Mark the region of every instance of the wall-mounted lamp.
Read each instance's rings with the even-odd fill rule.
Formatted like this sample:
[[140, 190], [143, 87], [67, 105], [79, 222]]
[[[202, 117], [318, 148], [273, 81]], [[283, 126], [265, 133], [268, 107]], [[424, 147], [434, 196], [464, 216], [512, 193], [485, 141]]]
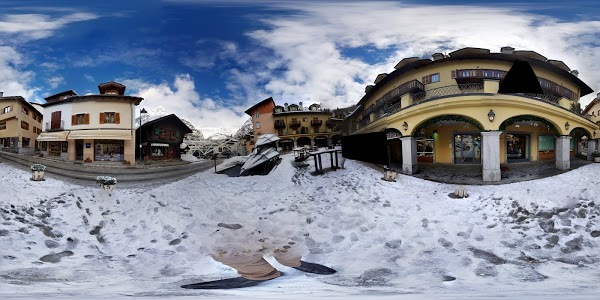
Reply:
[[493, 122], [494, 118], [495, 118], [495, 114], [493, 110], [491, 108], [490, 110], [487, 116], [488, 116], [489, 121], [492, 122]]
[[408, 125], [406, 121], [404, 123], [403, 121], [402, 128], [406, 131], [408, 129]]
[[568, 130], [569, 130], [570, 126], [569, 122], [566, 122], [565, 125], [565, 129]]

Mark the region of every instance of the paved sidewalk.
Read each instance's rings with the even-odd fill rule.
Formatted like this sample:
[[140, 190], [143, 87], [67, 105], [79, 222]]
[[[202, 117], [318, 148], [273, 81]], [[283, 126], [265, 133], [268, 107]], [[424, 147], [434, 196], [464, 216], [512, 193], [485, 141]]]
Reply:
[[82, 185], [96, 185], [95, 178], [100, 175], [109, 176], [117, 178], [119, 187], [145, 187], [172, 182], [192, 175], [196, 173], [210, 169], [214, 167], [214, 161], [210, 160], [200, 160], [197, 162], [188, 162], [179, 160], [155, 161], [139, 164], [134, 166], [126, 165], [120, 162], [98, 162], [88, 163], [68, 161], [34, 155], [16, 154], [0, 151], [0, 161], [7, 163], [24, 170], [29, 171], [32, 164], [38, 163], [46, 165], [47, 167], [45, 176], [75, 183]]
[[[418, 163], [418, 173], [411, 175], [415, 177], [433, 181], [446, 183], [472, 185], [491, 185], [504, 184], [532, 180], [558, 175], [594, 162], [589, 161], [576, 157], [571, 157], [571, 170], [560, 170], [555, 168], [555, 161], [541, 161], [501, 164], [501, 181], [497, 182], [484, 182], [482, 179], [482, 166], [479, 164], [452, 164], [430, 163]], [[401, 166], [395, 166], [395, 169], [401, 170]]]

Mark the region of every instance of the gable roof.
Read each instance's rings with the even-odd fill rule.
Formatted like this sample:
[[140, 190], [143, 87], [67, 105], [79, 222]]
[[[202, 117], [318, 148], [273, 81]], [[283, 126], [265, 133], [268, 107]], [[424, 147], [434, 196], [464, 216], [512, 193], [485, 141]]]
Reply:
[[179, 118], [174, 114], [170, 114], [147, 122], [143, 124], [142, 125], [141, 127], [154, 125], [155, 124], [167, 121], [171, 121], [176, 123], [183, 128], [183, 130], [187, 133], [192, 133], [193, 131]]
[[267, 103], [272, 102], [273, 106], [275, 106], [275, 103], [272, 97], [268, 97], [270, 98], [265, 99], [258, 103], [254, 105], [245, 111], [245, 113], [251, 116], [252, 116], [251, 111], [257, 107]]
[[39, 111], [30, 103], [21, 96], [9, 96], [7, 97], [0, 97], [0, 100], [15, 100], [26, 106], [29, 109], [36, 112], [37, 114], [42, 115], [44, 115]]

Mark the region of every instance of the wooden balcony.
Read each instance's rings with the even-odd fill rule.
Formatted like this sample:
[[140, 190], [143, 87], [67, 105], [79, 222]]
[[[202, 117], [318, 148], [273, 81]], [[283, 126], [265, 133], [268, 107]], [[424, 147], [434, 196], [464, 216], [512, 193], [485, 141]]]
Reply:
[[297, 128], [301, 126], [301, 123], [298, 121], [291, 121], [289, 125], [289, 127], [293, 129]]
[[282, 120], [276, 120], [274, 124], [274, 128], [277, 129], [284, 129], [286, 126], [284, 121]]
[[483, 79], [495, 79], [499, 80], [503, 79], [506, 75], [507, 71], [500, 70], [494, 69], [457, 69], [451, 71], [451, 78], [456, 80], [457, 84], [478, 83], [483, 83]]

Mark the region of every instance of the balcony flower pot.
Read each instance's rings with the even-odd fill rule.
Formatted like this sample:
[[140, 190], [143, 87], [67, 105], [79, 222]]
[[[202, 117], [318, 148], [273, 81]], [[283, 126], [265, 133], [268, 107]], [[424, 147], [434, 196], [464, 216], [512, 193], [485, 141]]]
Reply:
[[595, 150], [597, 151], [592, 152], [592, 157], [594, 158], [594, 162], [599, 163], [600, 163], [600, 152], [599, 150]]
[[32, 177], [31, 180], [34, 181], [44, 181], [44, 175], [46, 167], [45, 165], [41, 164], [35, 164], [31, 166], [32, 173]]
[[97, 176], [96, 179], [96, 181], [100, 186], [103, 190], [107, 190], [112, 191], [117, 182], [116, 178], [108, 176]]

